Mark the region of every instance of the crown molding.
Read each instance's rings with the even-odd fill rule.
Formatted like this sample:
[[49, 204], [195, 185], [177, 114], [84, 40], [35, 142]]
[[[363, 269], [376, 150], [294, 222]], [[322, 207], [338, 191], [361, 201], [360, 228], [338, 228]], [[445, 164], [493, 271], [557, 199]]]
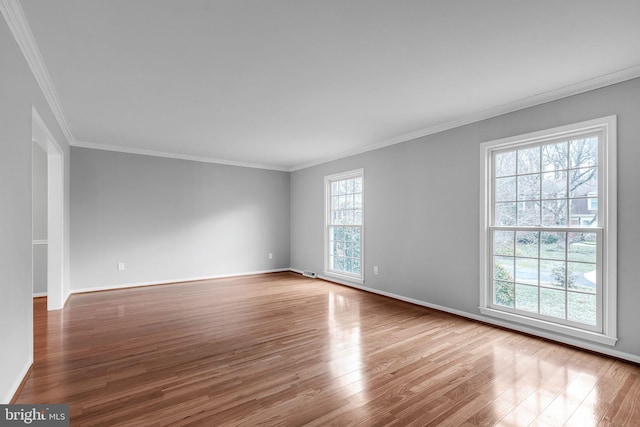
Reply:
[[52, 81], [23, 10], [20, 4], [19, 0], [0, 0], [0, 11], [4, 17], [15, 39], [27, 62], [66, 139], [68, 144], [72, 145], [74, 139], [67, 122], [58, 96]]
[[532, 107], [582, 93], [590, 91], [625, 81], [640, 77], [640, 64], [626, 69], [551, 91], [536, 95], [456, 119], [404, 134], [363, 147], [347, 151], [315, 161], [301, 164], [294, 166], [288, 170], [292, 172], [359, 154], [423, 137], [502, 115]]
[[287, 172], [291, 171], [287, 168], [266, 164], [243, 162], [213, 158], [203, 156], [189, 155], [176, 153], [145, 149], [134, 148], [115, 145], [81, 141], [75, 140], [71, 146], [74, 147], [86, 148], [99, 150], [142, 155], [174, 159], [226, 165], [231, 166], [243, 167]]
[[131, 148], [114, 145], [75, 141], [64, 114], [62, 106], [34, 37], [19, 0], [0, 0], [0, 10], [6, 21], [49, 105], [69, 145], [88, 148], [194, 161], [291, 172], [408, 141], [484, 120], [556, 100], [640, 77], [640, 65], [530, 97], [428, 127], [417, 130], [359, 148], [346, 151], [314, 161], [300, 164], [290, 167], [281, 167], [273, 165], [239, 162], [220, 159], [151, 150]]

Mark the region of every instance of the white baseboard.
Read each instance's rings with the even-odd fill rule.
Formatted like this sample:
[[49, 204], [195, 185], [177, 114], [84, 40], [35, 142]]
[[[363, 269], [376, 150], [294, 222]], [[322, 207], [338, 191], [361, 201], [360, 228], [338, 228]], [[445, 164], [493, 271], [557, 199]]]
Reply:
[[282, 268], [278, 269], [264, 270], [247, 272], [208, 276], [170, 279], [157, 281], [142, 282], [91, 287], [87, 288], [71, 289], [70, 294], [93, 292], [109, 290], [125, 289], [125, 288], [149, 286], [169, 284], [174, 283], [207, 280], [235, 277], [245, 276], [270, 273], [290, 271], [290, 268]]
[[[395, 299], [430, 308], [481, 322], [514, 330], [569, 345], [636, 363], [640, 363], [640, 356], [633, 354], [619, 351], [614, 349], [602, 347], [597, 345], [568, 337], [516, 324], [458, 310], [395, 294], [332, 278], [319, 275], [318, 278], [328, 281], [355, 288]], [[293, 269], [290, 270], [297, 272]]]
[[1, 404], [9, 404], [18, 390], [20, 386], [24, 380], [30, 369], [33, 364], [33, 357], [30, 357], [27, 362], [25, 366], [23, 367], [15, 380], [6, 393], [6, 394], [2, 399]]
[[33, 293], [33, 296], [34, 298], [39, 297], [45, 297], [47, 296], [47, 292], [41, 292], [37, 293]]

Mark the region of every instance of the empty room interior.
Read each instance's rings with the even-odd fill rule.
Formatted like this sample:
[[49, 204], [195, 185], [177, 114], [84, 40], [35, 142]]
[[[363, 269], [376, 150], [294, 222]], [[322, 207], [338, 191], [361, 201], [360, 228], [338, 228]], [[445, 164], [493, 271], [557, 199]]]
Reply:
[[71, 426], [365, 425], [640, 426], [640, 1], [456, 1], [2, 0], [0, 26], [0, 337], [0, 397], [5, 421], [30, 405], [65, 405]]

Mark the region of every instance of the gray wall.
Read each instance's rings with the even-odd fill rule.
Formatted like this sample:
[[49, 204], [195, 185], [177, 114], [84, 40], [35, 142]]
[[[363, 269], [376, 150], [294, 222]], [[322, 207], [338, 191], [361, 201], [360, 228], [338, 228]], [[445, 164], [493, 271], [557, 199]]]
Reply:
[[[32, 142], [32, 207], [33, 241], [47, 241], [47, 209], [48, 197], [47, 154], [37, 143]], [[45, 294], [47, 290], [47, 244], [36, 243], [33, 247], [33, 292], [38, 295]]]
[[[392, 146], [294, 172], [291, 178], [291, 264], [293, 269], [323, 271], [323, 209], [324, 199], [323, 176], [358, 168], [365, 169], [365, 286], [479, 317], [479, 146], [482, 142], [615, 114], [618, 118], [618, 329], [619, 342], [614, 349], [640, 357], [640, 290], [637, 265], [640, 258], [640, 168], [638, 164], [640, 157], [640, 79], [629, 81]], [[373, 265], [379, 266], [379, 276], [373, 276]]]
[[32, 145], [32, 181], [33, 231], [33, 240], [47, 240], [47, 208], [48, 198], [47, 154], [35, 141]]
[[46, 296], [48, 289], [47, 290], [48, 256], [48, 245], [44, 244], [33, 244], [33, 292], [34, 296]]
[[[289, 268], [289, 216], [290, 212], [289, 173], [274, 171], [129, 154], [73, 147], [71, 151], [71, 195], [72, 221], [71, 254], [73, 261], [71, 276], [73, 290], [226, 275], [285, 268]], [[118, 262], [125, 262], [125, 271], [117, 271]], [[267, 259], [270, 251], [274, 258]]]
[[[0, 161], [0, 333], [3, 349], [0, 353], [0, 403], [8, 402], [29, 366], [33, 356], [32, 273], [32, 107], [35, 107], [64, 151], [63, 156], [68, 160], [68, 146], [37, 84], [4, 19], [0, 18], [0, 56], [2, 64], [0, 68], [0, 146], [2, 150]], [[65, 233], [68, 237], [68, 200], [65, 204]], [[65, 172], [65, 186], [68, 190], [69, 177], [68, 168]]]

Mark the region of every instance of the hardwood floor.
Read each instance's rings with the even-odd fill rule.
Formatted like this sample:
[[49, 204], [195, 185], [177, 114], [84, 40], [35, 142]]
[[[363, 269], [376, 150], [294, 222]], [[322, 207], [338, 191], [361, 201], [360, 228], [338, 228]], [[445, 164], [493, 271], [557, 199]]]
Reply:
[[73, 295], [63, 312], [46, 312], [46, 299], [35, 299], [35, 365], [15, 403], [70, 403], [72, 426], [99, 426], [344, 425], [561, 426], [640, 426], [640, 366], [470, 321], [448, 314], [291, 273], [264, 275]]

